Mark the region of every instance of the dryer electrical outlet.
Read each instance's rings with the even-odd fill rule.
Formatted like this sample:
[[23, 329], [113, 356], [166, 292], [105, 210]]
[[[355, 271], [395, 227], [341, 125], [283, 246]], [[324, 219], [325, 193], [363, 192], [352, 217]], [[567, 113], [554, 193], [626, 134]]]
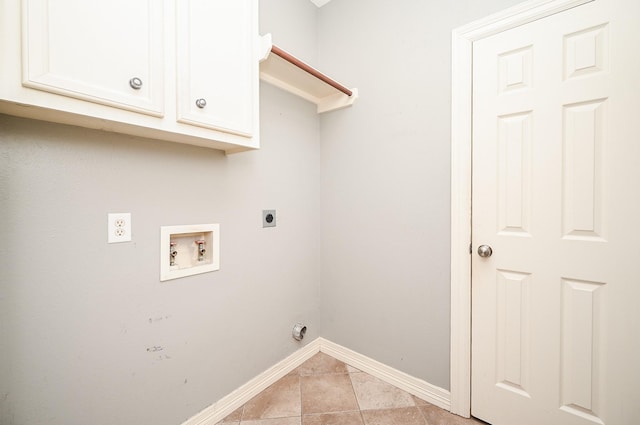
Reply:
[[268, 227], [276, 227], [276, 210], [263, 210], [262, 213], [262, 226], [263, 228]]
[[199, 225], [161, 226], [160, 269], [160, 280], [163, 281], [219, 270], [220, 266], [220, 224], [203, 224]]

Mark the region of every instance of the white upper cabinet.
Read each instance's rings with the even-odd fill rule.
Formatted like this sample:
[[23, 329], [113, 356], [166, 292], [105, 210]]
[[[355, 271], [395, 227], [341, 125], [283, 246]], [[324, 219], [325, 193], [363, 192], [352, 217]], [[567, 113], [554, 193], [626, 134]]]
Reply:
[[258, 0], [116, 0], [93, 2], [82, 0], [4, 0], [0, 5], [0, 112], [8, 114], [220, 149], [235, 152], [259, 147], [258, 89], [261, 46], [258, 34]]
[[244, 17], [251, 16], [252, 0], [217, 1], [205, 0], [182, 0], [178, 2], [177, 13], [178, 18], [177, 29], [178, 75], [183, 76], [178, 81], [178, 121], [250, 136], [253, 131], [253, 119], [252, 96], [256, 82], [252, 72], [253, 64], [256, 60], [251, 44], [254, 33], [252, 24]]
[[164, 111], [164, 80], [163, 5], [161, 1], [111, 0], [107, 2], [89, 2], [82, 0], [49, 1], [45, 0], [31, 0], [23, 2], [23, 19], [25, 32], [23, 42], [23, 86], [162, 117]]

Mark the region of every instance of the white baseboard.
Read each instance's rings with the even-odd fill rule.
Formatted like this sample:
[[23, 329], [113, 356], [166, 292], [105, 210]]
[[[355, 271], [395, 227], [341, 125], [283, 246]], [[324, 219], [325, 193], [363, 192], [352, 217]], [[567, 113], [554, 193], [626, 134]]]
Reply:
[[320, 345], [320, 351], [329, 355], [355, 368], [356, 368], [430, 403], [449, 411], [451, 406], [450, 399], [450, 392], [441, 388], [407, 374], [349, 349], [322, 338], [318, 338]]
[[212, 425], [216, 424], [242, 406], [271, 385], [292, 371], [307, 360], [320, 351], [320, 340], [316, 339], [304, 347], [297, 351], [240, 387], [231, 393], [192, 417], [181, 425]]
[[451, 410], [450, 392], [376, 361], [370, 358], [322, 338], [318, 338], [243, 385], [239, 388], [186, 421], [181, 425], [212, 425], [216, 424], [274, 383], [285, 376], [318, 352], [323, 352], [351, 366], [378, 378], [443, 409]]

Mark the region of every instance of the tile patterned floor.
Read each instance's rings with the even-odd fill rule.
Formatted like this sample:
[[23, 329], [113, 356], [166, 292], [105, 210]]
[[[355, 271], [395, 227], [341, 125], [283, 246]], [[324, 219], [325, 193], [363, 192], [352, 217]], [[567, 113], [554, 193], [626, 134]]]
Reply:
[[461, 418], [343, 363], [323, 353], [318, 353], [289, 374], [272, 385], [219, 423], [226, 425], [480, 425], [485, 423], [477, 420]]

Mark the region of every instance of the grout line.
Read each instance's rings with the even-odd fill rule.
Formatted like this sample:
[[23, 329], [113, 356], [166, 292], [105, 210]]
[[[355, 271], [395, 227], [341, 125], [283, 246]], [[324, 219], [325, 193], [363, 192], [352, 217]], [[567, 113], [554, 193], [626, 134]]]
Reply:
[[[352, 391], [358, 407], [358, 410], [362, 419], [364, 425], [364, 418], [362, 414], [362, 407], [360, 403], [360, 401], [356, 392], [355, 393], [355, 388], [351, 377], [351, 373], [348, 373], [348, 376]], [[345, 361], [343, 363], [346, 365]]]
[[298, 386], [299, 392], [298, 390], [299, 395], [300, 407], [300, 424], [302, 425], [302, 419], [304, 414], [303, 411], [302, 389], [302, 375], [299, 373], [297, 373], [298, 377]]
[[242, 423], [242, 421], [244, 418], [245, 413], [247, 405], [248, 402], [246, 403], [242, 406], [242, 414], [240, 423]]

